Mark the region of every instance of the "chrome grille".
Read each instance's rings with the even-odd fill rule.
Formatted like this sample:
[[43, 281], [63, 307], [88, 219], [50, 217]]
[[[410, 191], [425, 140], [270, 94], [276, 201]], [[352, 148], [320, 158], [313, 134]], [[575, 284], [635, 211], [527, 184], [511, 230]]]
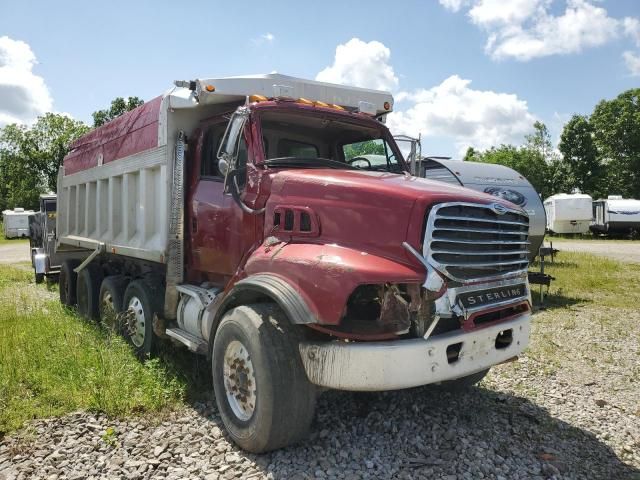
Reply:
[[455, 281], [466, 282], [507, 276], [527, 270], [529, 249], [529, 218], [523, 211], [500, 206], [495, 209], [496, 204], [484, 205], [468, 203], [443, 203], [433, 207], [428, 215], [424, 247], [424, 255], [433, 266], [448, 277]]

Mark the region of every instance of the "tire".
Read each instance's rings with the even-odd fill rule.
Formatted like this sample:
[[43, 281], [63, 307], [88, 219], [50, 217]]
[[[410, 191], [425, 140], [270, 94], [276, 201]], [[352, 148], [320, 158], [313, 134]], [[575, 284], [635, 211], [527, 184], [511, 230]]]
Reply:
[[45, 276], [43, 273], [35, 273], [35, 282], [36, 284], [40, 284], [44, 282]]
[[444, 389], [454, 392], [458, 392], [470, 389], [472, 387], [481, 381], [488, 373], [490, 369], [486, 369], [476, 373], [463, 377], [453, 380], [443, 382], [440, 386]]
[[[232, 440], [247, 452], [260, 453], [288, 446], [306, 437], [315, 411], [316, 393], [315, 388], [308, 380], [302, 364], [298, 347], [298, 336], [283, 312], [276, 305], [265, 303], [237, 307], [226, 313], [222, 319], [213, 339], [212, 364], [213, 383], [216, 401], [224, 424]], [[253, 391], [246, 390], [255, 384]]]
[[124, 336], [133, 348], [137, 356], [141, 359], [145, 359], [154, 352], [157, 341], [154, 337], [153, 330], [153, 319], [155, 314], [162, 314], [164, 302], [164, 294], [161, 288], [151, 281], [139, 279], [131, 282], [126, 288], [123, 302], [124, 318], [123, 332]]
[[62, 263], [59, 278], [59, 295], [60, 301], [63, 305], [71, 307], [76, 306], [76, 291], [77, 275], [73, 270], [79, 265], [79, 261], [75, 260], [67, 260]]
[[102, 268], [96, 264], [90, 264], [81, 270], [77, 276], [77, 282], [76, 293], [78, 309], [80, 316], [88, 320], [98, 320], [99, 316], [98, 305], [99, 307], [99, 291], [103, 276]]
[[124, 311], [124, 296], [128, 281], [126, 277], [119, 275], [105, 277], [102, 282], [98, 298], [98, 305], [99, 319], [102, 324], [107, 327], [117, 331], [121, 331], [117, 316]]

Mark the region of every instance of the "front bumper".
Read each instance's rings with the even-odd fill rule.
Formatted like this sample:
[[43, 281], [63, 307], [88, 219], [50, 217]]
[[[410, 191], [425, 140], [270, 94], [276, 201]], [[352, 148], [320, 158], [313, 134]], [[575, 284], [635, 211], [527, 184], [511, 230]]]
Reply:
[[[427, 340], [421, 338], [380, 342], [304, 342], [300, 344], [301, 356], [306, 373], [311, 383], [328, 388], [356, 391], [376, 391], [401, 389], [460, 378], [480, 371], [519, 355], [528, 345], [532, 316], [527, 312], [513, 319], [469, 332], [455, 331], [431, 337]], [[499, 333], [511, 330], [511, 343], [503, 348], [496, 348], [496, 339]], [[462, 343], [458, 359], [452, 363], [448, 363], [447, 348], [458, 343]]]

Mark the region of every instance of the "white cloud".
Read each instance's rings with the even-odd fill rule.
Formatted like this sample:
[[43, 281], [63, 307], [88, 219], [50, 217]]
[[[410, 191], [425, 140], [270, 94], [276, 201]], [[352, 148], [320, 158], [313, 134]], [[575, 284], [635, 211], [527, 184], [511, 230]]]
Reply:
[[624, 30], [625, 34], [631, 38], [638, 47], [640, 47], [640, 19], [631, 17], [626, 17], [623, 21]]
[[[488, 36], [484, 51], [495, 59], [513, 58], [522, 61], [545, 56], [577, 53], [587, 48], [601, 46], [623, 34], [640, 37], [640, 26], [635, 18], [617, 19], [609, 16], [606, 9], [596, 5], [593, 0], [566, 0], [565, 10], [556, 16], [550, 12], [552, 0], [512, 0], [508, 2], [501, 0], [469, 0], [468, 4], [460, 3], [460, 8], [465, 5], [468, 9], [467, 14], [472, 23], [484, 29]], [[447, 7], [448, 0], [441, 3]]]
[[42, 77], [35, 75], [32, 71], [37, 62], [36, 57], [28, 44], [22, 41], [12, 39], [3, 35], [0, 39], [0, 127], [10, 123], [31, 123], [40, 115], [51, 110], [53, 102], [48, 89]]
[[465, 0], [439, 0], [439, 3], [446, 8], [454, 12], [455, 12], [459, 11], [462, 7], [463, 5], [467, 3]]
[[471, 80], [461, 78], [457, 75], [452, 75], [440, 84], [428, 89], [421, 89], [405, 95], [404, 101], [411, 100], [414, 104], [405, 111], [397, 111], [389, 115], [388, 125], [394, 134], [408, 134], [416, 137], [419, 132], [423, 136], [451, 137], [461, 156], [469, 146], [484, 149], [504, 143], [521, 143], [524, 135], [530, 132], [536, 117], [530, 113], [526, 102], [514, 94], [500, 93], [489, 90], [476, 90], [470, 87]]
[[636, 54], [630, 51], [623, 52], [623, 58], [627, 67], [629, 71], [632, 76], [640, 76], [640, 54]]
[[263, 34], [256, 38], [252, 38], [251, 41], [255, 46], [258, 46], [266, 44], [271, 44], [275, 41], [275, 37], [272, 33], [268, 32], [264, 34]]
[[317, 74], [316, 80], [321, 81], [382, 90], [392, 90], [396, 88], [399, 82], [398, 78], [389, 62], [391, 54], [390, 50], [381, 42], [375, 41], [365, 42], [357, 38], [353, 38], [346, 43], [337, 46], [333, 64]]

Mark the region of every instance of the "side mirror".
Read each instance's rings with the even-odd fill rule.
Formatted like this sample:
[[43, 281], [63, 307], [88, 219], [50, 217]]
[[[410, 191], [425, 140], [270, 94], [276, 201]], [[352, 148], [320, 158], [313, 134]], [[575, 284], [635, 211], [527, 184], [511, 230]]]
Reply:
[[229, 169], [229, 163], [226, 159], [222, 158], [220, 158], [218, 162], [218, 168], [221, 174], [226, 177], [227, 174]]

